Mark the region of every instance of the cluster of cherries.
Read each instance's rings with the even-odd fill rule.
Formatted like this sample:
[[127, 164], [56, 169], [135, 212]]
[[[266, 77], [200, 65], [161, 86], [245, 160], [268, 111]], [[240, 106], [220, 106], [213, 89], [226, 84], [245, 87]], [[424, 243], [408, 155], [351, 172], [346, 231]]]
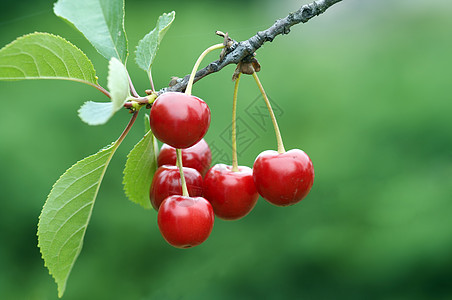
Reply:
[[217, 164], [210, 168], [212, 158], [210, 148], [203, 138], [210, 124], [210, 109], [204, 101], [189, 94], [170, 92], [160, 95], [153, 104], [150, 113], [150, 127], [156, 138], [164, 143], [158, 156], [158, 168], [153, 178], [150, 190], [150, 200], [152, 205], [158, 212], [158, 226], [163, 237], [171, 245], [180, 248], [189, 248], [200, 244], [207, 239], [213, 228], [215, 216], [225, 220], [236, 220], [244, 217], [253, 209], [260, 195], [269, 202], [278, 206], [287, 206], [300, 202], [309, 192], [314, 182], [314, 170], [312, 162], [305, 152], [296, 148], [287, 152], [279, 147], [277, 151], [268, 150], [261, 153], [254, 162], [253, 169], [245, 166]]

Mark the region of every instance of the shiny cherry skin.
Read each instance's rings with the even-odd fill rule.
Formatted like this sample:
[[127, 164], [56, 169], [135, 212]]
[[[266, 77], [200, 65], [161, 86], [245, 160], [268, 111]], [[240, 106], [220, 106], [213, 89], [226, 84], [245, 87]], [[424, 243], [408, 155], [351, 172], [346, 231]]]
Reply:
[[217, 164], [209, 170], [204, 179], [204, 196], [212, 205], [215, 215], [220, 218], [226, 220], [236, 220], [244, 217], [253, 209], [258, 199], [259, 195], [254, 184], [253, 177], [253, 172], [251, 168], [244, 166], [239, 166], [239, 171], [233, 173], [232, 167], [224, 164]]
[[[192, 146], [181, 150], [183, 166], [193, 168], [197, 170], [204, 177], [209, 169], [212, 160], [212, 156], [211, 151], [207, 143], [203, 138], [199, 142]], [[176, 153], [175, 148], [170, 146], [164, 143], [160, 150], [158, 157], [158, 166], [167, 165], [176, 165]]]
[[205, 135], [209, 127], [211, 118], [210, 114], [210, 110], [207, 104], [202, 100], [194, 96], [176, 92], [168, 92], [159, 96], [153, 104], [150, 113], [150, 126], [153, 133], [157, 139], [175, 148], [187, 148], [199, 142]]
[[275, 151], [269, 150], [262, 152], [256, 159], [253, 166], [253, 174], [255, 186], [262, 197], [269, 202], [277, 206], [287, 206], [292, 205], [302, 200], [310, 191], [314, 181], [314, 168], [311, 160], [306, 153], [298, 149], [293, 149], [283, 153], [279, 153]]
[[[182, 195], [182, 189], [179, 169], [175, 166], [164, 165], [158, 168], [154, 175], [150, 190], [150, 200], [152, 205], [155, 210], [159, 210], [159, 208], [164, 199], [172, 195]], [[195, 197], [203, 195], [203, 179], [199, 172], [192, 168], [188, 168], [184, 167], [183, 170], [189, 195]]]
[[188, 248], [196, 246], [204, 242], [209, 236], [213, 228], [214, 222], [214, 213], [211, 204], [205, 199], [201, 197], [189, 197], [174, 195], [164, 199], [158, 212], [158, 226], [162, 235], [167, 242], [173, 246], [179, 248]]

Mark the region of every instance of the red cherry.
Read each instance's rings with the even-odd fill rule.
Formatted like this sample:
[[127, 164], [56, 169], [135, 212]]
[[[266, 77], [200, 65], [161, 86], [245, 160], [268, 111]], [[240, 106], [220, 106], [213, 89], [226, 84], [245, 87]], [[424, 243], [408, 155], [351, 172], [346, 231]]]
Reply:
[[[166, 165], [158, 168], [154, 175], [150, 190], [150, 201], [155, 210], [159, 210], [159, 208], [164, 199], [172, 195], [182, 195], [182, 190], [179, 169], [175, 166], [170, 166]], [[202, 196], [203, 192], [203, 182], [202, 177], [199, 172], [194, 169], [184, 167], [183, 170], [189, 194], [192, 197]]]
[[278, 206], [287, 206], [292, 205], [300, 201], [309, 193], [314, 181], [314, 168], [312, 162], [306, 153], [298, 149], [293, 149], [280, 154], [278, 152], [269, 150], [262, 152], [256, 159], [254, 163], [253, 170], [254, 183], [260, 195], [269, 202]]
[[207, 104], [202, 100], [194, 96], [175, 92], [168, 92], [159, 96], [153, 104], [150, 113], [150, 126], [153, 133], [159, 140], [175, 148], [187, 148], [197, 143], [206, 133], [210, 124], [210, 110]]
[[[209, 168], [211, 163], [212, 157], [211, 151], [207, 143], [203, 138], [199, 142], [192, 146], [181, 150], [183, 166], [193, 168], [200, 172], [203, 177], [206, 174]], [[159, 153], [158, 158], [158, 166], [167, 165], [176, 165], [176, 153], [175, 148], [170, 146], [164, 143]]]
[[216, 216], [226, 220], [237, 220], [247, 215], [254, 208], [259, 196], [255, 187], [253, 179], [253, 172], [251, 168], [244, 166], [239, 166], [239, 171], [233, 173], [232, 167], [224, 164], [217, 164], [210, 169], [206, 175], [204, 181], [204, 197], [211, 203]]
[[188, 248], [196, 246], [204, 242], [209, 236], [213, 228], [214, 222], [214, 213], [211, 204], [205, 199], [201, 197], [189, 197], [174, 195], [164, 199], [158, 212], [158, 224], [161, 234], [168, 243], [177, 248]]

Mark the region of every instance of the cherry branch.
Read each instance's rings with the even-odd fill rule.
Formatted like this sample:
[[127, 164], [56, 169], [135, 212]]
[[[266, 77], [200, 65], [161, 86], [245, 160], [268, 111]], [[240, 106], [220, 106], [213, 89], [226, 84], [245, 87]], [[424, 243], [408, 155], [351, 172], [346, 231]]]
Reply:
[[[291, 26], [301, 23], [305, 23], [312, 18], [325, 12], [330, 7], [341, 0], [318, 0], [309, 4], [303, 5], [300, 9], [295, 12], [291, 13], [286, 17], [278, 20], [270, 27], [266, 30], [257, 32], [258, 33], [247, 40], [239, 42], [231, 40], [227, 47], [224, 56], [218, 60], [212, 62], [207, 66], [196, 73], [194, 80], [195, 82], [211, 74], [219, 71], [228, 65], [235, 64], [248, 60], [254, 56], [255, 51], [259, 49], [265, 42], [272, 42], [275, 37], [282, 34], [289, 34]], [[161, 89], [158, 94], [166, 92], [182, 92], [186, 89], [190, 76], [189, 74], [181, 78], [177, 78], [172, 80], [169, 87]]]

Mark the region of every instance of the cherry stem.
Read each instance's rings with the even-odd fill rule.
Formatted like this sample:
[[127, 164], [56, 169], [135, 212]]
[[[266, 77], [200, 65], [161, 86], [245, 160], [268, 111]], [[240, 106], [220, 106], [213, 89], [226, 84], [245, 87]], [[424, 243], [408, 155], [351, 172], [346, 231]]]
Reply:
[[271, 105], [262, 85], [258, 77], [256, 71], [255, 73], [254, 71], [253, 76], [262, 94], [267, 107], [273, 124], [277, 141], [278, 151], [279, 154], [285, 153], [285, 149], [283, 143], [280, 131]]
[[104, 88], [98, 84], [94, 85], [95, 84], [88, 84], [92, 86], [101, 92], [109, 98], [111, 99], [111, 96], [109, 92]]
[[194, 66], [190, 75], [188, 83], [185, 92], [187, 95], [191, 95], [192, 87], [196, 73], [198, 69], [200, 64], [206, 55], [210, 52], [217, 49], [221, 49], [225, 47], [226, 46], [222, 43], [220, 44], [216, 44], [206, 49], [198, 58]]
[[132, 126], [137, 118], [138, 114], [138, 111], [134, 112], [129, 122], [124, 130], [116, 142], [117, 145], [121, 144], [121, 143], [126, 136], [130, 130]]
[[140, 97], [136, 91], [131, 79], [130, 75], [129, 75], [127, 71], [127, 74], [129, 82], [130, 90], [133, 96], [137, 98], [139, 98]]
[[235, 84], [233, 98], [232, 119], [232, 170], [233, 172], [237, 172], [239, 171], [238, 164], [237, 149], [236, 140], [236, 115], [237, 99], [238, 89], [241, 73], [239, 73], [236, 79]]
[[152, 91], [155, 92], [154, 82], [153, 81], [151, 69], [149, 69], [149, 77], [151, 88]]
[[176, 157], [177, 155], [176, 163], [178, 168], [179, 168], [181, 183], [182, 188], [182, 192], [183, 196], [188, 197], [189, 197], [189, 195], [186, 183], [185, 178], [183, 171], [182, 156], [181, 149], [176, 149]]

